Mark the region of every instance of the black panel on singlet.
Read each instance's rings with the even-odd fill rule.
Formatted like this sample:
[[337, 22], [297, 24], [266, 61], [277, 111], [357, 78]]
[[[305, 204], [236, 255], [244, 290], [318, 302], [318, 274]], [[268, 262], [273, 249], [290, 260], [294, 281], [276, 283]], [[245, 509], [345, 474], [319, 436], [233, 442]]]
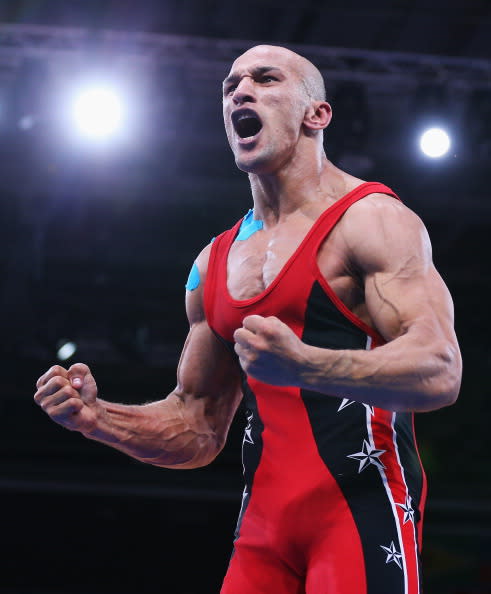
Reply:
[[[241, 369], [241, 380], [244, 403], [246, 408], [245, 412], [247, 424], [244, 431], [242, 451], [242, 458], [244, 470], [244, 477], [247, 493], [250, 493], [255, 472], [259, 464], [262, 452], [262, 433], [264, 429], [264, 425], [261, 419], [260, 419], [255, 395], [248, 385], [246, 375]], [[214, 331], [215, 336], [230, 350], [234, 357], [238, 359], [234, 349], [234, 344], [226, 340]], [[242, 515], [245, 507], [243, 504]]]
[[[235, 538], [238, 538], [242, 521], [249, 502], [254, 476], [260, 461], [263, 446], [262, 435], [264, 429], [264, 425], [259, 415], [256, 398], [255, 395], [248, 385], [245, 373], [241, 370], [242, 380], [242, 390], [246, 409], [245, 412], [247, 424], [244, 430], [244, 434], [242, 448], [242, 459], [244, 474], [245, 489], [240, 512], [236, 526], [235, 533]], [[234, 349], [234, 344], [226, 340], [215, 332], [216, 337], [220, 340], [236, 358], [237, 356]]]
[[423, 477], [421, 465], [417, 452], [417, 447], [413, 427], [413, 417], [411, 413], [397, 413], [396, 420], [394, 426], [397, 437], [397, 444], [399, 456], [404, 472], [405, 479], [412, 501], [415, 514], [414, 519], [417, 524], [420, 520], [420, 514], [419, 509], [422, 497], [423, 483]]
[[246, 406], [246, 415], [247, 425], [244, 431], [244, 435], [242, 447], [242, 458], [244, 473], [245, 488], [241, 508], [236, 527], [235, 534], [236, 540], [239, 536], [242, 520], [246, 511], [249, 501], [255, 473], [260, 461], [263, 447], [262, 434], [265, 426], [259, 416], [256, 398], [254, 394], [248, 385], [244, 373], [243, 382], [244, 401]]
[[[398, 536], [390, 503], [378, 469], [372, 463], [359, 473], [359, 461], [347, 457], [363, 450], [363, 440], [369, 441], [367, 425], [367, 406], [354, 402], [340, 409], [343, 399], [303, 390], [301, 394], [308, 413], [320, 456], [337, 482], [350, 508], [357, 526], [364, 552], [368, 592], [389, 591], [400, 592], [403, 573], [396, 563], [385, 564], [386, 555], [380, 545], [389, 547], [391, 542], [398, 543]], [[307, 343], [315, 346], [334, 349], [365, 349], [367, 335], [339, 312], [319, 284], [314, 283], [308, 302], [302, 339]], [[377, 586], [381, 583], [385, 584], [383, 588]]]

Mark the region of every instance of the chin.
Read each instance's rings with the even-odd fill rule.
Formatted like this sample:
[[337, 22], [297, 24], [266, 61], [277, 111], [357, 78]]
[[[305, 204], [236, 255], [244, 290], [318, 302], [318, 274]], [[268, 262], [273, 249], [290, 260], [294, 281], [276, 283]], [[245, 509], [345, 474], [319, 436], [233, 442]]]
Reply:
[[242, 151], [241, 154], [235, 154], [235, 162], [237, 167], [243, 172], [257, 174], [266, 174], [271, 173], [274, 169], [273, 160], [271, 155], [263, 153], [259, 154], [244, 154]]

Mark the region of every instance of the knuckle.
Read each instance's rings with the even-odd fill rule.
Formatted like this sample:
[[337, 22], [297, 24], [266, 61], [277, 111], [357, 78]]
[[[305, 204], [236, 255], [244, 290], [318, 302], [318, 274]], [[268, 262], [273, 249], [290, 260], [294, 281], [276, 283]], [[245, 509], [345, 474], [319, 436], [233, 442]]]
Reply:
[[80, 402], [75, 398], [70, 398], [55, 406], [49, 407], [46, 411], [49, 416], [54, 420], [60, 422], [64, 422], [68, 417], [74, 413], [78, 412], [80, 409]]
[[66, 401], [67, 403], [67, 408], [69, 412], [78, 412], [83, 406], [83, 402], [79, 399], [81, 398], [71, 397]]
[[42, 410], [48, 414], [51, 408], [51, 404], [49, 400], [46, 399], [39, 402], [39, 405]]
[[65, 378], [58, 375], [52, 378], [48, 381], [47, 386], [52, 390], [57, 389], [55, 390], [60, 390], [64, 388], [67, 384], [67, 382]]

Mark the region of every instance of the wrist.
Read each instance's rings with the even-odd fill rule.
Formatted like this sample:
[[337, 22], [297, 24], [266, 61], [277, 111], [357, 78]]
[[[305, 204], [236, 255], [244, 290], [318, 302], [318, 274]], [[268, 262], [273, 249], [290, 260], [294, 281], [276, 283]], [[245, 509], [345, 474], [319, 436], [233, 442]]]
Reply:
[[315, 353], [316, 347], [306, 344], [302, 342], [300, 347], [296, 355], [296, 361], [298, 368], [299, 387], [305, 389], [312, 389], [314, 376], [315, 376]]
[[91, 416], [90, 414], [90, 420], [81, 432], [86, 438], [98, 441], [102, 441], [112, 443], [116, 442], [116, 439], [111, 434], [109, 416], [101, 400], [97, 399], [90, 405]]

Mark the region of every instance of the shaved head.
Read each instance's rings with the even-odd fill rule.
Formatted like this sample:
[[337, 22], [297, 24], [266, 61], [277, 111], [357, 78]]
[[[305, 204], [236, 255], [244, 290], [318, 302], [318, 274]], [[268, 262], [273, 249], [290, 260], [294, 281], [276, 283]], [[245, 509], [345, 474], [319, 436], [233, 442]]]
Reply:
[[243, 57], [254, 55], [260, 56], [277, 57], [283, 61], [288, 62], [296, 72], [308, 98], [315, 101], [326, 101], [326, 93], [324, 81], [322, 74], [314, 64], [299, 54], [281, 46], [263, 45], [259, 45], [251, 48], [242, 54], [236, 61]]
[[236, 158], [237, 167], [249, 173], [270, 173], [281, 168], [297, 152], [323, 154], [323, 130], [331, 120], [331, 106], [326, 102], [323, 77], [317, 68], [306, 58], [284, 47], [268, 45], [259, 45], [249, 49], [236, 59], [223, 83], [223, 115], [228, 140]]

